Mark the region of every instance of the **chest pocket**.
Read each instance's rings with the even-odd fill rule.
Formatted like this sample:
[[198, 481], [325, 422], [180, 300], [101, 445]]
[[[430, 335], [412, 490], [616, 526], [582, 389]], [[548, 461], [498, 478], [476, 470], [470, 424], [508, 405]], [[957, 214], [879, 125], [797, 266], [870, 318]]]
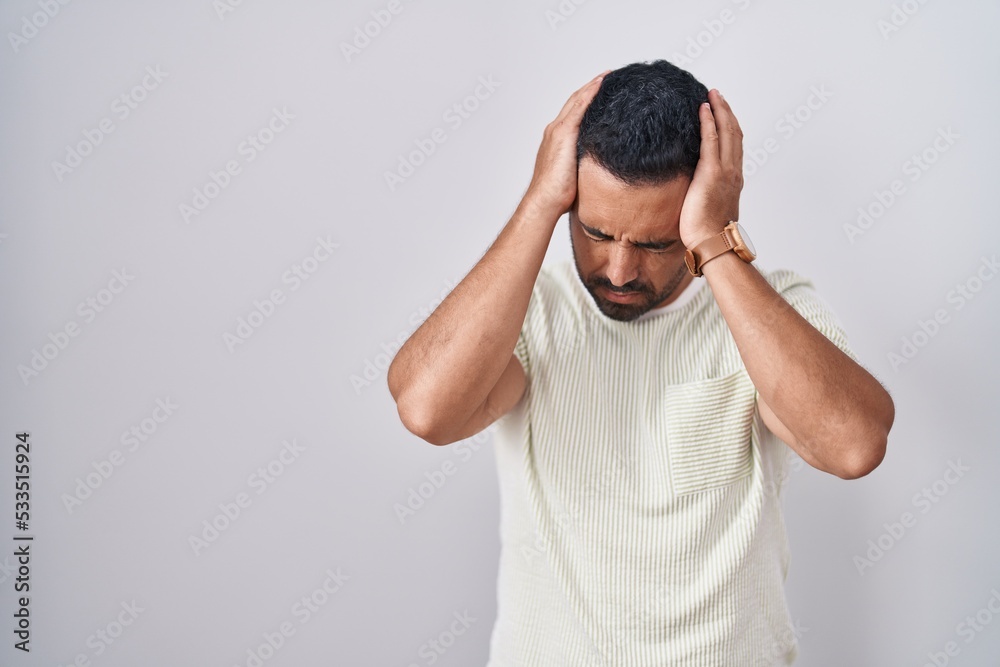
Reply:
[[751, 432], [755, 406], [756, 390], [744, 370], [731, 375], [667, 387], [662, 404], [672, 491], [676, 495], [690, 494], [713, 489], [733, 483], [749, 475], [752, 469]]

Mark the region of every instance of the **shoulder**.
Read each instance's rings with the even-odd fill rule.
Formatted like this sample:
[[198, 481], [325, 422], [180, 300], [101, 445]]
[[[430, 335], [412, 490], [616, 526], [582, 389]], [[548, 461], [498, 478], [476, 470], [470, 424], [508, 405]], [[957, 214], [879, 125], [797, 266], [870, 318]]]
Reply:
[[818, 291], [812, 280], [796, 271], [782, 268], [778, 269], [760, 271], [767, 281], [791, 307], [853, 359], [858, 360], [849, 344], [845, 329], [835, 310], [830, 304]]
[[807, 308], [820, 310], [835, 318], [834, 309], [830, 304], [820, 293], [813, 279], [795, 270], [786, 268], [779, 268], [775, 269], [760, 269], [760, 273], [775, 290], [789, 303], [799, 310]]
[[536, 283], [536, 289], [540, 288], [550, 292], [559, 292], [567, 295], [572, 292], [576, 278], [575, 269], [571, 260], [564, 260], [542, 265]]
[[571, 307], [580, 299], [579, 279], [575, 272], [575, 268], [571, 260], [565, 260], [543, 265], [540, 270], [533, 287], [529, 305], [529, 312], [539, 309], [549, 313], [562, 308]]
[[796, 288], [802, 288], [815, 291], [815, 286], [812, 280], [796, 271], [791, 269], [783, 268], [770, 269], [759, 267], [759, 271], [768, 283], [779, 293], [783, 293]]
[[571, 260], [542, 265], [533, 287], [519, 338], [524, 347], [525, 355], [529, 346], [537, 357], [557, 351], [562, 352], [575, 350], [586, 337], [585, 316], [587, 295]]

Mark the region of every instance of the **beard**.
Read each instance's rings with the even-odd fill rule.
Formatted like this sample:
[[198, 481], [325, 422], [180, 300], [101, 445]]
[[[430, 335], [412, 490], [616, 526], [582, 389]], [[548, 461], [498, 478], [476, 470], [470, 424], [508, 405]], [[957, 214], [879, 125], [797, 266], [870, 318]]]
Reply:
[[[688, 271], [686, 265], [682, 263], [663, 289], [657, 292], [651, 286], [639, 283], [628, 283], [620, 287], [613, 286], [606, 278], [596, 277], [588, 279], [583, 276], [574, 249], [573, 254], [574, 262], [578, 275], [600, 311], [609, 318], [618, 321], [632, 321], [654, 308], [672, 295], [683, 280]], [[609, 300], [603, 294], [603, 287], [619, 293], [630, 292], [637, 292], [630, 303], [621, 303]]]

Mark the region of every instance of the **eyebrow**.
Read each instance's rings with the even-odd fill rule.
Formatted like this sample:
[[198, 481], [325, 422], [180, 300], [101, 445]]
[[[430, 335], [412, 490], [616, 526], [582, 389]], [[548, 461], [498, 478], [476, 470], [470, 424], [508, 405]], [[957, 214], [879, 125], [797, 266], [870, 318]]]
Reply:
[[[670, 239], [665, 241], [654, 241], [632, 242], [632, 245], [644, 248], [660, 250], [665, 249], [679, 242], [679, 239]], [[593, 236], [600, 237], [604, 239], [613, 239], [613, 236], [607, 234], [595, 228], [586, 225], [578, 215], [576, 215], [578, 223], [587, 232]]]

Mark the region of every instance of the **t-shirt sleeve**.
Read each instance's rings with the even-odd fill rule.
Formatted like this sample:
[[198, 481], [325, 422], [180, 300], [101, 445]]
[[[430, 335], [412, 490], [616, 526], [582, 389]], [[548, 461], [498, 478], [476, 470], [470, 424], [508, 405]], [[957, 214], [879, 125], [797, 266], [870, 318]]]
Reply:
[[831, 306], [816, 290], [811, 281], [791, 271], [782, 270], [773, 272], [770, 282], [789, 305], [821, 333], [854, 361], [860, 363], [851, 346], [843, 326]]
[[537, 284], [532, 291], [524, 320], [519, 333], [517, 341], [514, 348], [513, 353], [520, 363], [525, 373], [526, 377], [530, 377], [530, 364], [529, 345], [530, 329], [532, 325], [533, 318], [533, 314], [537, 307]]
[[520, 363], [526, 374], [528, 373], [528, 351], [526, 337], [526, 325], [523, 325], [519, 334], [513, 353]]

